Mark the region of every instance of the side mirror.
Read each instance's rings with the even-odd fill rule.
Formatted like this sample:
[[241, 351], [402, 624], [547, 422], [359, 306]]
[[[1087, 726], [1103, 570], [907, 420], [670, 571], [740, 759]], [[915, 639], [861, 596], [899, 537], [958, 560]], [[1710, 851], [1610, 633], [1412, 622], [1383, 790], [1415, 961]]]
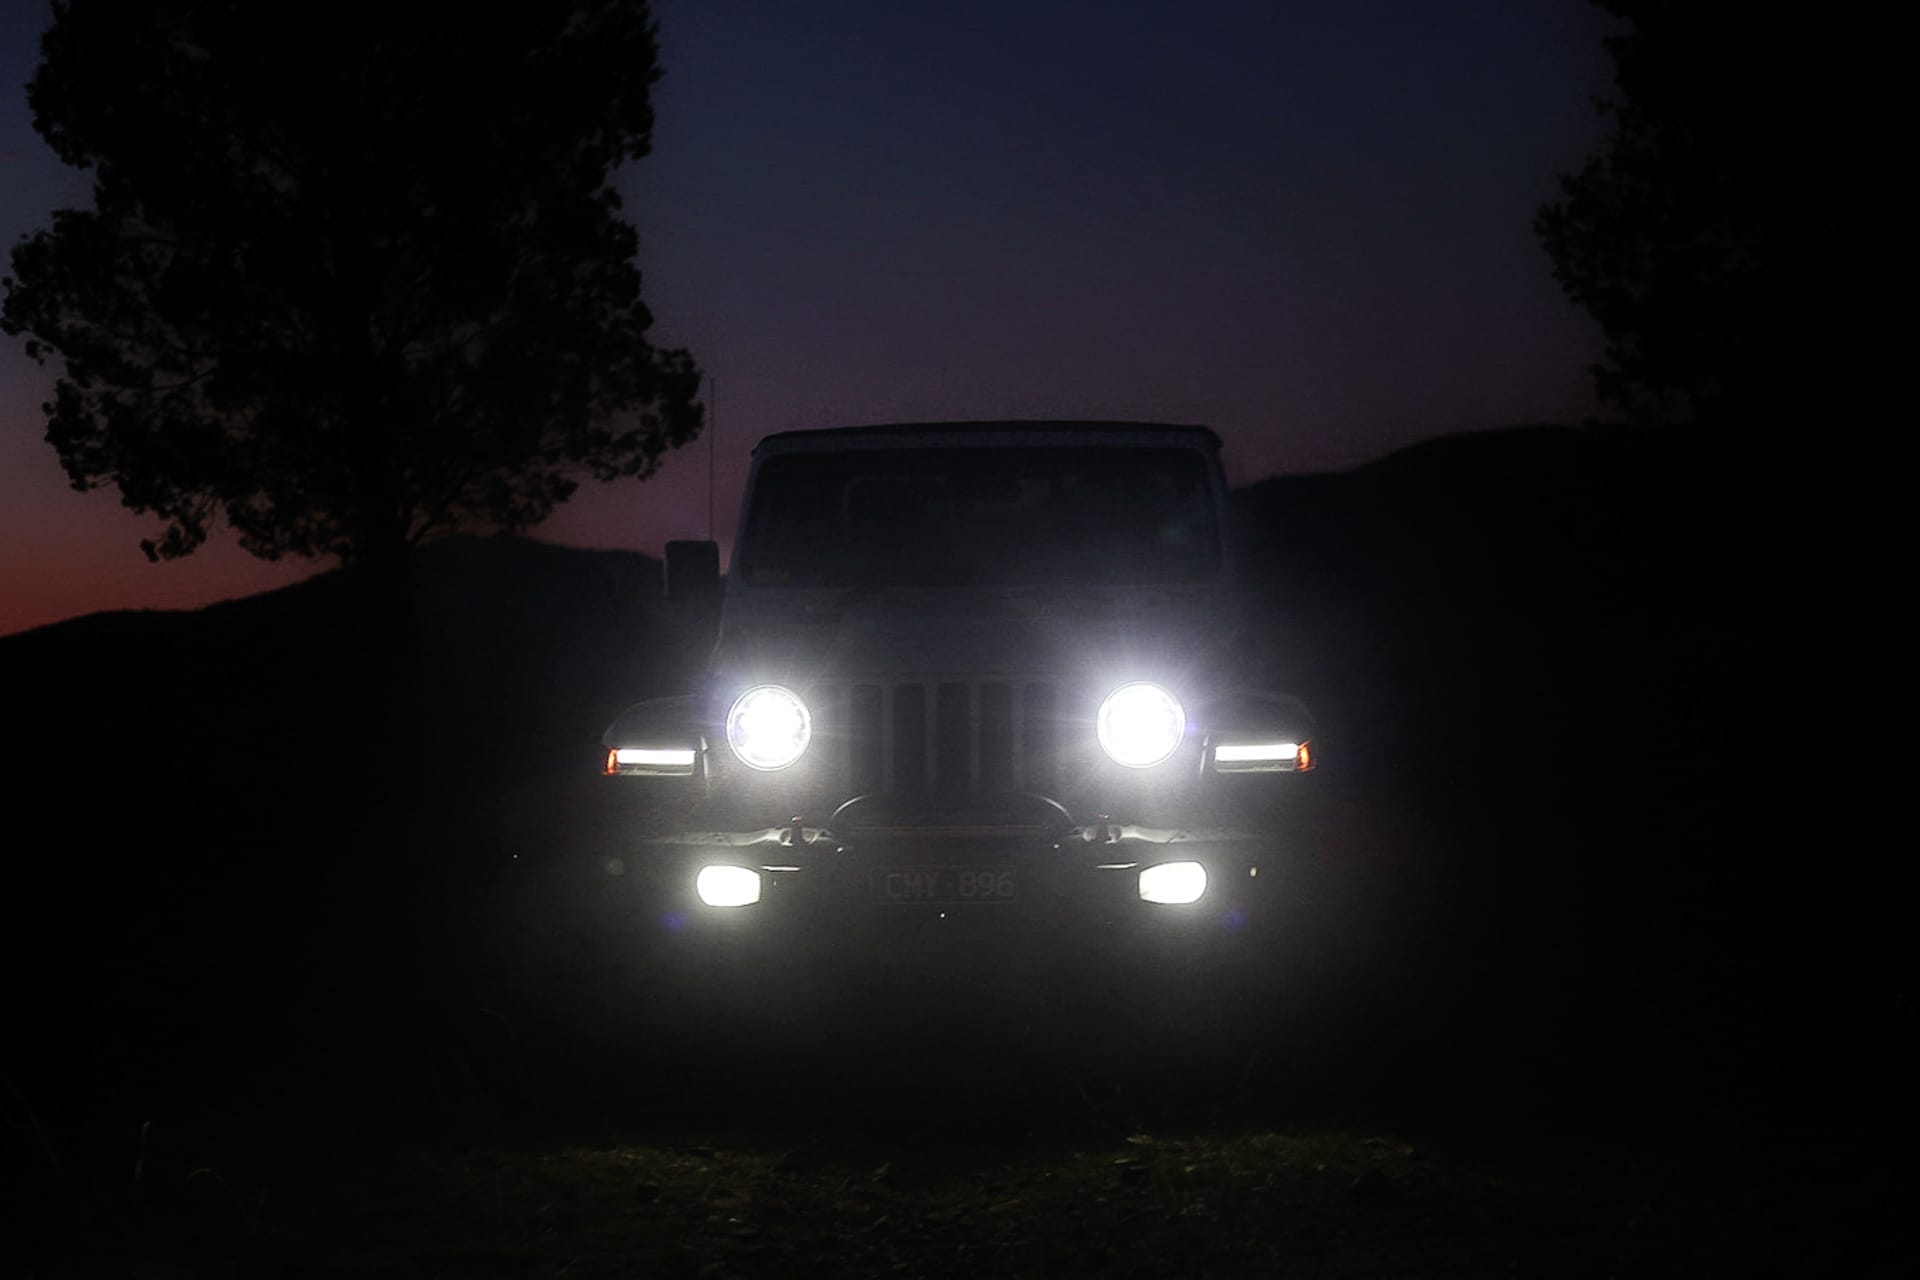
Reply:
[[668, 604], [697, 614], [717, 609], [720, 593], [719, 551], [716, 542], [709, 540], [676, 540], [665, 543], [664, 589]]

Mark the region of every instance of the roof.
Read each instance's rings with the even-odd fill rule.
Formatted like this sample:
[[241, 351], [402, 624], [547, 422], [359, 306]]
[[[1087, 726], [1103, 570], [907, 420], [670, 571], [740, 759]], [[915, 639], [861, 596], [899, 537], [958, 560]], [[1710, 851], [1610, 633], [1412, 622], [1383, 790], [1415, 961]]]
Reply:
[[1220, 448], [1219, 436], [1210, 428], [1197, 425], [1095, 420], [990, 420], [862, 425], [780, 432], [764, 437], [756, 446], [756, 451], [771, 446], [778, 451], [842, 447], [871, 448], [900, 443], [939, 444], [957, 447], [1001, 447], [1049, 444], [1139, 446], [1149, 445]]

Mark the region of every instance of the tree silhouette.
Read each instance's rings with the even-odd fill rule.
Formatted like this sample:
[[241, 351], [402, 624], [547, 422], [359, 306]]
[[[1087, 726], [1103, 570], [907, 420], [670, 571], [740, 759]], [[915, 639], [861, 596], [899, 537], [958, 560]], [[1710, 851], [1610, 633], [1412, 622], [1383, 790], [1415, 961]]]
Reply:
[[1606, 338], [1605, 361], [1595, 370], [1598, 395], [1634, 421], [1727, 424], [1803, 407], [1837, 366], [1831, 316], [1814, 302], [1829, 295], [1838, 224], [1833, 212], [1842, 183], [1836, 160], [1836, 127], [1846, 130], [1845, 63], [1801, 11], [1722, 3], [1669, 4], [1656, 0], [1595, 0], [1631, 26], [1606, 42], [1615, 64], [1618, 97], [1600, 105], [1616, 126], [1600, 152], [1562, 184], [1562, 199], [1541, 209], [1534, 226], [1568, 295], [1596, 318]]
[[154, 560], [191, 554], [222, 516], [254, 555], [339, 556], [382, 594], [404, 595], [408, 549], [434, 533], [469, 527], [521, 529], [539, 522], [586, 477], [644, 476], [701, 429], [697, 368], [686, 352], [653, 348], [635, 257], [638, 241], [609, 182], [616, 167], [649, 153], [658, 44], [645, 0], [503, 0], [477, 22], [471, 6], [418, 1], [255, 4], [241, 0], [57, 0], [29, 93], [37, 128], [64, 162], [93, 171], [93, 209], [64, 211], [15, 246], [0, 325], [64, 367], [47, 412], [47, 437], [77, 489], [114, 485], [129, 508], [165, 519], [164, 533], [141, 544]]

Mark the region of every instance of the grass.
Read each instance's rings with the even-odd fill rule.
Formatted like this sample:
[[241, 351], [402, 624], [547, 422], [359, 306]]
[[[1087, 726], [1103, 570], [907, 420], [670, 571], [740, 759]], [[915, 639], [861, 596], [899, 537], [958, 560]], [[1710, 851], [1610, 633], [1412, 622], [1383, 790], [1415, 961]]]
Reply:
[[1787, 1181], [1741, 1181], [1729, 1153], [1696, 1148], [1561, 1152], [1561, 1160], [1490, 1158], [1379, 1134], [1321, 1131], [1126, 1135], [1094, 1140], [823, 1135], [405, 1147], [309, 1185], [241, 1189], [202, 1169], [186, 1178], [167, 1213], [134, 1214], [34, 1273], [169, 1276], [559, 1277], [1024, 1276], [1574, 1276], [1842, 1274], [1830, 1202], [1803, 1200]]

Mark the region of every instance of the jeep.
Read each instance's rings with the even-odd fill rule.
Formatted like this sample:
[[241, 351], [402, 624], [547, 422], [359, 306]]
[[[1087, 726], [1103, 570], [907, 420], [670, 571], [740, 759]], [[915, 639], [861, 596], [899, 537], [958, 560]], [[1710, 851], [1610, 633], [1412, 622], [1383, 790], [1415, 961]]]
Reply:
[[873, 426], [775, 433], [756, 446], [724, 591], [714, 542], [669, 543], [665, 592], [683, 617], [713, 609], [698, 689], [629, 707], [604, 732], [605, 774], [675, 819], [663, 830], [633, 834], [613, 865], [651, 894], [674, 928], [801, 929], [821, 938], [876, 925], [916, 932], [1011, 924], [1056, 932], [1235, 934], [1260, 921], [1273, 859], [1286, 853], [1276, 820], [1316, 761], [1312, 722], [1298, 698], [1264, 686], [1243, 631], [1218, 436], [1206, 427], [1112, 422], [1011, 421]]

